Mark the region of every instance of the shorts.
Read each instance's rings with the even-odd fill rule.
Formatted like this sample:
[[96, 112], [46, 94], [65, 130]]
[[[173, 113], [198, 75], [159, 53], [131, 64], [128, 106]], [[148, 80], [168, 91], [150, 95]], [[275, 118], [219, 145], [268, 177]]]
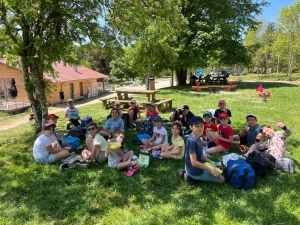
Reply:
[[220, 176], [216, 177], [215, 177], [206, 170], [204, 170], [202, 175], [194, 176], [192, 176], [186, 172], [190, 177], [196, 180], [206, 181], [218, 183], [221, 177]]
[[107, 157], [105, 156], [105, 152], [104, 151], [100, 151], [97, 157], [97, 161], [100, 163], [103, 163], [107, 161]]
[[54, 155], [53, 154], [49, 154], [49, 155], [41, 159], [35, 159], [36, 162], [42, 164], [48, 164], [46, 163], [50, 164], [55, 162], [54, 157]]
[[118, 164], [124, 161], [122, 160], [124, 159], [120, 159], [120, 160], [116, 165], [114, 169], [118, 170], [117, 167]]
[[240, 141], [240, 145], [248, 145], [247, 140], [247, 135], [246, 135], [243, 137], [242, 138], [239, 134]]

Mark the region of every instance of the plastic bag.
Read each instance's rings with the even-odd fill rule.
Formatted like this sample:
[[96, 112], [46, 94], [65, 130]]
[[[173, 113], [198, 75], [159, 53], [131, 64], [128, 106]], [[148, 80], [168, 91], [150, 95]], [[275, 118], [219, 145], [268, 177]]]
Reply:
[[223, 166], [224, 164], [227, 168], [227, 162], [230, 160], [239, 160], [239, 156], [235, 153], [229, 153], [231, 154], [224, 155], [223, 158]]
[[139, 154], [138, 165], [138, 166], [146, 168], [150, 165], [149, 164], [150, 159], [148, 155]]

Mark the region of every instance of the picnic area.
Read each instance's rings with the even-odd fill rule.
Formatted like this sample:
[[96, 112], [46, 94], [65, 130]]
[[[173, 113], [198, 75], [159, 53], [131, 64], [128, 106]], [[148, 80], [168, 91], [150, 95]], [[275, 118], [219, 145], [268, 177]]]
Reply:
[[[32, 155], [32, 146], [35, 139], [32, 127], [30, 122], [0, 133], [0, 146], [2, 171], [1, 176], [1, 224], [8, 224], [38, 224], [192, 224], [298, 224], [300, 220], [298, 185], [300, 181], [299, 168], [300, 155], [299, 150], [300, 130], [299, 103], [291, 107], [290, 103], [299, 98], [300, 88], [298, 82], [243, 82], [238, 89], [234, 89], [230, 92], [223, 92], [216, 94], [209, 94], [193, 90], [190, 85], [159, 89], [159, 97], [166, 99], [173, 98], [173, 108], [179, 108], [183, 104], [188, 104], [192, 112], [200, 116], [207, 108], [217, 108], [218, 99], [226, 99], [228, 108], [232, 111], [232, 126], [237, 134], [245, 125], [245, 115], [251, 112], [256, 114], [260, 125], [267, 123], [271, 124], [275, 121], [282, 121], [294, 131], [292, 135], [288, 140], [288, 148], [293, 154], [288, 156], [296, 162], [296, 174], [292, 175], [275, 171], [265, 178], [258, 178], [255, 188], [247, 191], [232, 188], [228, 183], [221, 185], [203, 182], [196, 185], [190, 186], [178, 178], [176, 173], [179, 168], [183, 168], [185, 162], [174, 160], [163, 160], [151, 158], [149, 168], [143, 168], [132, 177], [127, 177], [123, 171], [112, 170], [106, 164], [94, 165], [89, 169], [79, 168], [62, 172], [58, 170], [60, 163], [49, 165], [40, 165], [34, 162]], [[110, 109], [101, 109], [101, 102], [80, 108], [80, 115], [93, 115], [93, 121], [102, 126]], [[138, 134], [138, 130], [126, 132], [126, 139], [125, 146], [140, 155], [138, 146], [132, 144], [132, 140]], [[267, 91], [271, 91], [271, 97], [266, 103], [259, 98], [254, 89], [261, 83]], [[63, 112], [59, 112], [58, 130], [64, 130], [64, 123]], [[169, 119], [171, 112], [161, 112], [160, 115], [165, 119]], [[211, 159], [218, 162], [222, 156], [217, 154]], [[240, 153], [235, 146], [232, 152]]]

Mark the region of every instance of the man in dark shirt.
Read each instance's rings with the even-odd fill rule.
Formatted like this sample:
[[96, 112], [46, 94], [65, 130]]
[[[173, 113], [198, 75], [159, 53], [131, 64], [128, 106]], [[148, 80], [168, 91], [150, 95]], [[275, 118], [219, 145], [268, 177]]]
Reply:
[[177, 121], [175, 121], [181, 124], [181, 127], [184, 132], [184, 134], [189, 134], [190, 132], [190, 128], [189, 126], [191, 118], [195, 116], [189, 109], [189, 106], [187, 105], [183, 105], [182, 109], [181, 107], [182, 115], [180, 115], [180, 119]]

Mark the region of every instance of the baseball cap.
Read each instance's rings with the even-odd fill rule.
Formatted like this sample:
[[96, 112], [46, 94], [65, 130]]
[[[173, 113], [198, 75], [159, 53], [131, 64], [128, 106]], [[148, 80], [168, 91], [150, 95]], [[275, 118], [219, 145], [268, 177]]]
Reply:
[[206, 111], [203, 113], [203, 117], [206, 116], [208, 116], [212, 117], [212, 113], [210, 111]]
[[149, 105], [154, 106], [154, 103], [153, 102], [149, 102], [148, 101], [147, 106]]
[[159, 116], [155, 116], [153, 120], [156, 121], [162, 121], [162, 118]]
[[50, 114], [48, 117], [48, 121], [50, 119], [54, 119], [54, 118], [58, 119], [59, 117], [54, 114]]
[[218, 113], [218, 118], [229, 118], [228, 114], [224, 112], [219, 114]]
[[189, 106], [187, 105], [183, 105], [182, 109], [180, 110], [189, 110]]
[[114, 106], [120, 106], [121, 105], [119, 101], [116, 101], [114, 104]]
[[255, 114], [248, 114], [246, 117], [247, 120], [248, 118], [249, 117], [254, 117], [257, 121], [257, 118]]
[[69, 98], [68, 100], [67, 98], [67, 103], [75, 101], [71, 98]]
[[218, 104], [226, 104], [225, 100], [221, 99], [222, 100], [219, 100]]
[[56, 126], [56, 125], [51, 123], [47, 123], [43, 125], [43, 129], [45, 129], [52, 126], [54, 129]]
[[136, 100], [135, 99], [131, 99], [130, 102], [131, 103], [136, 103]]
[[203, 117], [195, 116], [191, 118], [190, 123], [191, 124], [195, 125], [196, 124], [200, 123], [204, 123], [204, 120], [201, 118]]

